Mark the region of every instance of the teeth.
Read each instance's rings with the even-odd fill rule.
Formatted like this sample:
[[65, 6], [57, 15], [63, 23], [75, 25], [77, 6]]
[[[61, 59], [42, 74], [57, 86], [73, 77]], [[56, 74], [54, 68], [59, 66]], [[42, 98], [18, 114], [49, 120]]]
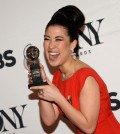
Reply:
[[55, 55], [58, 55], [60, 53], [48, 53], [53, 56]]

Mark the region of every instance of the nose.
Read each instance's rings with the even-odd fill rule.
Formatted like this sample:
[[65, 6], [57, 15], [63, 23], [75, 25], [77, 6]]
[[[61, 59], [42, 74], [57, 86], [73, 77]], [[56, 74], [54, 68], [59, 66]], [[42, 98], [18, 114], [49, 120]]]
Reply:
[[53, 49], [54, 47], [55, 49], [55, 45], [54, 41], [51, 40], [49, 44], [49, 48]]

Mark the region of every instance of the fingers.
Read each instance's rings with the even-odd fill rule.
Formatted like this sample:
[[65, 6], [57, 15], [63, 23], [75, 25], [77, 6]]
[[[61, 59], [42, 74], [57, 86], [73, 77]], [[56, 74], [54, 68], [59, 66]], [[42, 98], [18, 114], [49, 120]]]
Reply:
[[52, 86], [53, 86], [53, 85], [50, 80], [46, 77], [46, 81], [48, 84], [49, 85], [44, 85], [34, 86], [30, 87], [30, 90], [38, 90], [41, 89], [39, 90], [43, 89], [43, 90], [48, 88]]
[[46, 82], [46, 74], [44, 68], [42, 64], [40, 64], [40, 70], [43, 81], [44, 82]]
[[34, 86], [30, 87], [30, 90], [41, 90], [45, 88], [45, 86]]
[[40, 95], [44, 95], [44, 93], [43, 89], [38, 89], [38, 94]]
[[29, 74], [30, 72], [30, 64], [27, 60], [27, 68]]
[[28, 72], [28, 83], [31, 84], [32, 84], [32, 79], [31, 74], [32, 73]]
[[33, 86], [35, 87], [31, 87], [30, 90], [35, 91], [37, 91], [38, 97], [42, 99], [44, 96], [44, 86]]
[[46, 82], [47, 80], [48, 85], [53, 85], [51, 81], [46, 77]]

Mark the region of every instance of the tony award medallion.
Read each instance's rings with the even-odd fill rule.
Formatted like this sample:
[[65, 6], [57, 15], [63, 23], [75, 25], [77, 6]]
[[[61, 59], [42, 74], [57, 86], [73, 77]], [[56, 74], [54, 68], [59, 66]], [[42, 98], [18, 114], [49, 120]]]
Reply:
[[26, 62], [27, 66], [29, 66], [32, 80], [31, 81], [28, 85], [28, 89], [29, 88], [32, 86], [47, 85], [47, 82], [43, 82], [43, 80], [40, 72], [40, 68], [39, 63], [40, 65], [39, 58], [39, 53], [40, 53], [38, 48], [35, 46], [30, 45], [32, 44], [28, 44], [24, 49], [24, 55]]

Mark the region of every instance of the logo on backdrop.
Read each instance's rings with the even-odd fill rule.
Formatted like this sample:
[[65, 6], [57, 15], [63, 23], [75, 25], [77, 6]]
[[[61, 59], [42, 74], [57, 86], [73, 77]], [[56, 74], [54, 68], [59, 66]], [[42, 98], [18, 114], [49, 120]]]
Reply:
[[7, 67], [11, 67], [15, 65], [16, 64], [16, 60], [14, 56], [12, 56], [13, 50], [6, 50], [2, 55], [0, 52], [0, 69], [1, 69], [6, 66]]
[[[88, 33], [87, 34], [89, 35], [86, 35], [86, 34], [81, 31], [80, 30], [80, 35], [87, 44], [85, 45], [91, 46], [89, 47], [99, 45], [103, 43], [100, 39], [99, 33], [101, 26], [102, 23], [104, 19], [103, 17], [102, 19], [96, 20], [97, 24], [98, 24], [97, 29], [97, 31], [95, 27], [94, 29], [95, 26], [93, 22], [86, 23], [85, 26], [85, 27], [88, 31]], [[79, 49], [81, 50], [80, 55], [84, 55], [91, 54], [91, 50], [90, 49], [88, 50], [83, 50], [84, 46], [82, 48], [81, 44], [82, 45], [81, 43]]]
[[[25, 128], [27, 127], [25, 126], [23, 117], [25, 109], [27, 104], [23, 105], [19, 106], [21, 107], [13, 107], [9, 108], [9, 109], [11, 113], [9, 116], [8, 113], [6, 111], [2, 110], [0, 110], [0, 132], [4, 132], [2, 133], [9, 132], [10, 134], [10, 129], [11, 127], [15, 129], [15, 130]], [[20, 111], [22, 112], [19, 112]], [[10, 116], [11, 115], [13, 116]]]
[[120, 109], [120, 100], [117, 99], [116, 96], [117, 98], [117, 93], [115, 92], [110, 92], [109, 95], [110, 95], [111, 105], [112, 111], [116, 111], [116, 110]]

